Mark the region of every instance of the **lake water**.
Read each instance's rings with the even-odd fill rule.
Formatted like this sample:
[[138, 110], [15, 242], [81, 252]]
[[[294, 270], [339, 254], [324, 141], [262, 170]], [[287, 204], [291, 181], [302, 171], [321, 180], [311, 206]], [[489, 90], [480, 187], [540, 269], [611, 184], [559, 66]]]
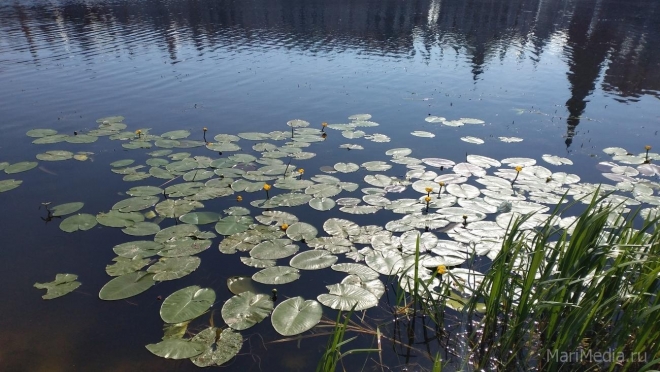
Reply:
[[[261, 0], [34, 1], [16, 0], [0, 3], [0, 162], [23, 162], [46, 150], [90, 151], [92, 161], [39, 162], [38, 169], [1, 177], [23, 179], [21, 187], [0, 194], [2, 209], [0, 295], [0, 369], [7, 371], [178, 371], [198, 369], [188, 361], [171, 361], [152, 356], [143, 346], [161, 340], [160, 297], [192, 284], [215, 288], [218, 295], [217, 310], [231, 295], [224, 285], [228, 276], [254, 274], [235, 257], [218, 254], [216, 238], [211, 249], [201, 254], [202, 264], [196, 272], [179, 280], [165, 282], [128, 301], [105, 302], [98, 299], [98, 291], [109, 279], [104, 270], [114, 256], [111, 247], [131, 239], [117, 229], [103, 228], [69, 234], [58, 229], [59, 221], [45, 224], [40, 203], [85, 202], [84, 213], [108, 211], [132, 185], [109, 171], [109, 163], [126, 157], [144, 163], [147, 151], [127, 150], [104, 137], [92, 144], [33, 145], [25, 133], [32, 128], [51, 128], [66, 134], [94, 129], [98, 118], [122, 114], [129, 129], [150, 128], [156, 133], [188, 128], [199, 141], [206, 126], [211, 134], [287, 130], [286, 122], [300, 117], [320, 129], [321, 122], [346, 123], [350, 114], [369, 113], [380, 126], [371, 129], [393, 138], [389, 144], [347, 139], [333, 131], [322, 146], [309, 149], [318, 155], [302, 164], [311, 177], [321, 166], [382, 159], [389, 148], [410, 147], [417, 158], [436, 157], [462, 161], [467, 153], [497, 158], [521, 156], [539, 159], [545, 153], [569, 158], [575, 164], [566, 170], [591, 183], [605, 182], [594, 164], [608, 159], [601, 149], [616, 145], [638, 154], [648, 145], [656, 146], [660, 124], [660, 2], [649, 0], [433, 0], [379, 1]], [[320, 337], [302, 343], [268, 343], [279, 338], [267, 321], [242, 333], [248, 341], [228, 370], [310, 371], [314, 369], [326, 340]], [[83, 286], [70, 295], [46, 302], [32, 285], [66, 272], [77, 274]], [[315, 282], [295, 282], [280, 289], [281, 296], [304, 294], [311, 299], [344, 276], [332, 271]], [[450, 127], [424, 121], [429, 116], [484, 119], [485, 124]], [[348, 218], [366, 226], [373, 217], [332, 213], [333, 217]], [[405, 357], [392, 357], [388, 363], [394, 371], [404, 370]], [[342, 143], [361, 143], [366, 151], [339, 150]], [[481, 146], [459, 140], [466, 135], [484, 139]], [[233, 199], [212, 204], [218, 211], [236, 204]], [[435, 138], [412, 137], [411, 131], [431, 131]], [[524, 138], [519, 144], [498, 141], [501, 136]], [[309, 217], [318, 228], [330, 215]], [[354, 173], [345, 180], [359, 182], [365, 173]], [[287, 211], [302, 216], [306, 210], [298, 206]], [[214, 314], [216, 325], [223, 324], [219, 314]], [[162, 179], [144, 183], [157, 186]]]

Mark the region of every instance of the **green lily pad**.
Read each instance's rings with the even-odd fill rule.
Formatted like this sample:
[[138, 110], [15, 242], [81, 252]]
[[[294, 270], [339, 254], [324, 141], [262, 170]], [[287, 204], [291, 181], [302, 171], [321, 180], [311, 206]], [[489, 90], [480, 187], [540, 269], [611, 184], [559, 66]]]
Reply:
[[136, 256], [141, 257], [148, 257], [155, 256], [164, 246], [160, 243], [152, 241], [134, 241], [120, 244], [113, 247], [113, 251], [119, 256], [127, 258], [132, 258]]
[[143, 210], [151, 207], [155, 205], [160, 199], [156, 196], [138, 196], [123, 200], [113, 205], [112, 209], [121, 212], [134, 212]]
[[142, 271], [137, 271], [132, 273], [126, 274], [115, 278], [111, 280], [102, 287], [99, 293], [99, 298], [103, 300], [118, 300], [128, 298], [139, 294], [145, 291], [155, 284], [152, 274]]
[[188, 213], [179, 217], [179, 221], [189, 224], [200, 225], [212, 223], [219, 221], [221, 215], [217, 213], [213, 212], [191, 212], [193, 213]]
[[66, 232], [84, 231], [89, 230], [95, 226], [96, 226], [98, 222], [94, 216], [90, 214], [78, 214], [69, 217], [63, 220], [60, 224], [60, 229]]
[[219, 366], [231, 360], [240, 350], [242, 346], [243, 340], [242, 336], [238, 333], [234, 332], [231, 328], [224, 329], [218, 336], [218, 329], [214, 327], [210, 327], [202, 331], [192, 338], [192, 341], [201, 342], [207, 345], [207, 350], [195, 357], [190, 359], [196, 366], [200, 367]]
[[309, 224], [302, 222], [296, 222], [288, 227], [286, 231], [287, 236], [291, 239], [295, 241], [306, 240], [310, 240], [316, 237], [318, 233], [317, 229], [313, 226]]
[[145, 196], [150, 196], [159, 195], [163, 193], [163, 189], [159, 188], [160, 187], [148, 186], [137, 186], [128, 190], [126, 193], [127, 194], [134, 197]]
[[154, 273], [153, 280], [158, 281], [164, 281], [178, 279], [191, 273], [198, 268], [201, 262], [201, 258], [194, 256], [184, 256], [182, 257], [162, 258], [157, 262], [148, 268], [147, 272]]
[[339, 258], [327, 251], [321, 250], [312, 250], [310, 251], [306, 251], [298, 254], [291, 259], [289, 265], [295, 268], [303, 270], [316, 270], [329, 267], [336, 263]]
[[323, 197], [319, 198], [315, 197], [309, 201], [309, 204], [313, 209], [321, 211], [326, 211], [330, 210], [335, 207], [336, 203], [334, 200], [328, 197]]
[[229, 216], [219, 220], [215, 225], [215, 229], [219, 234], [224, 235], [230, 235], [242, 232], [248, 230], [249, 226], [255, 222], [251, 217], [247, 216]]
[[141, 213], [135, 212], [129, 212], [123, 213], [116, 210], [112, 210], [106, 213], [102, 212], [96, 215], [96, 219], [99, 224], [110, 227], [123, 228], [127, 227], [132, 226], [136, 223], [144, 221], [145, 217]]
[[146, 266], [150, 263], [150, 259], [137, 256], [130, 258], [122, 257], [120, 256], [113, 259], [116, 263], [106, 266], [106, 273], [111, 276], [119, 276], [135, 272], [141, 269]]
[[26, 135], [30, 137], [37, 138], [43, 137], [50, 136], [57, 134], [57, 131], [52, 129], [32, 129], [27, 132]]
[[158, 343], [146, 345], [146, 348], [153, 354], [164, 358], [177, 360], [182, 359], [186, 359], [194, 357], [203, 353], [207, 348], [206, 344], [199, 342], [194, 342], [190, 340], [172, 338], [170, 339], [166, 339]]
[[265, 259], [274, 260], [290, 256], [296, 253], [299, 249], [298, 245], [292, 244], [290, 239], [273, 239], [264, 241], [256, 245], [250, 252], [250, 256], [257, 259]]
[[38, 165], [38, 162], [31, 162], [23, 161], [25, 162], [20, 162], [12, 164], [8, 166], [4, 169], [5, 173], [10, 174], [12, 174], [26, 171], [30, 170], [34, 168]]
[[111, 165], [109, 166], [117, 168], [121, 167], [125, 167], [134, 163], [136, 161], [132, 159], [124, 159], [122, 160], [115, 161], [109, 164]]
[[186, 214], [190, 212], [196, 208], [202, 208], [205, 206], [203, 204], [197, 201], [194, 201], [182, 199], [178, 200], [168, 199], [157, 204], [156, 203], [155, 209], [157, 213], [161, 216], [171, 218], [177, 218]]
[[311, 300], [305, 300], [301, 297], [293, 297], [282, 302], [275, 308], [272, 314], [271, 319], [274, 329], [280, 334], [284, 336], [291, 336], [300, 334], [314, 327], [320, 322], [322, 315], [322, 307], [317, 301]]
[[96, 142], [98, 139], [98, 137], [86, 134], [77, 134], [79, 135], [69, 136], [65, 139], [66, 142], [71, 143], [77, 144], [90, 143]]
[[188, 138], [186, 137], [190, 136], [190, 131], [186, 130], [176, 130], [174, 131], [170, 131], [162, 134], [160, 137], [174, 140], [179, 139]]
[[177, 225], [166, 228], [158, 232], [154, 238], [154, 241], [161, 243], [171, 242], [183, 239], [184, 238], [195, 236], [195, 234], [199, 232], [199, 228], [197, 226], [188, 224], [184, 224], [180, 225]]
[[73, 203], [68, 203], [55, 206], [55, 207], [51, 208], [52, 214], [52, 216], [62, 216], [76, 212], [81, 209], [84, 205], [84, 203], [80, 202], [71, 202]]
[[160, 310], [160, 317], [167, 323], [179, 323], [196, 318], [209, 310], [216, 300], [216, 295], [212, 288], [202, 288], [195, 285], [178, 290], [173, 293], [164, 300]]
[[22, 184], [23, 180], [9, 179], [7, 180], [0, 180], [0, 192], [5, 192], [14, 189], [18, 187]]
[[373, 294], [367, 290], [354, 285], [342, 284], [335, 284], [327, 286], [330, 292], [329, 294], [322, 294], [317, 297], [318, 301], [324, 305], [336, 310], [348, 311], [352, 309], [357, 311], [366, 309], [377, 306], [378, 302], [378, 298]]
[[31, 142], [34, 144], [50, 144], [57, 143], [65, 141], [70, 136], [63, 134], [53, 134], [55, 135], [44, 136], [36, 139]]
[[76, 280], [78, 275], [72, 274], [56, 274], [55, 280], [51, 282], [43, 283], [35, 283], [33, 287], [40, 289], [46, 289], [47, 293], [42, 296], [43, 299], [52, 299], [60, 297], [69, 293], [73, 291], [78, 288], [82, 284]]
[[285, 266], [276, 266], [272, 267], [266, 268], [256, 273], [252, 277], [252, 279], [257, 282], [265, 284], [284, 284], [292, 282], [296, 280], [300, 277], [299, 270], [291, 267]]
[[129, 227], [122, 229], [125, 234], [135, 236], [144, 236], [153, 235], [160, 231], [160, 226], [157, 224], [149, 222], [138, 222], [133, 225]]
[[242, 330], [247, 329], [260, 322], [270, 314], [274, 306], [273, 302], [268, 295], [260, 294], [255, 294], [248, 291], [234, 296], [224, 303], [221, 311], [222, 317], [226, 324], [233, 329], [238, 330]]
[[37, 154], [36, 158], [43, 161], [60, 161], [67, 160], [73, 158], [74, 154], [72, 152], [66, 151], [53, 150], [51, 151], [46, 151], [45, 153]]
[[157, 254], [164, 257], [177, 257], [190, 256], [204, 251], [211, 246], [211, 240], [199, 239], [194, 239], [186, 237], [172, 242], [165, 242], [162, 249]]

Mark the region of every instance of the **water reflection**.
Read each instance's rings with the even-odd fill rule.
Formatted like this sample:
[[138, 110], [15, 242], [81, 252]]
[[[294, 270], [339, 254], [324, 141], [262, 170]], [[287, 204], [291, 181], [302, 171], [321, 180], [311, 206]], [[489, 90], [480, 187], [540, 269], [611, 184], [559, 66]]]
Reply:
[[181, 1], [150, 0], [146, 1], [55, 1], [45, 2], [19, 1], [0, 7], [0, 56], [0, 64], [27, 63], [39, 65], [77, 56], [90, 63], [112, 56], [154, 53], [154, 48], [175, 64], [186, 58], [180, 55], [181, 48], [192, 46], [197, 53], [195, 58], [210, 59], [230, 58], [231, 51], [278, 48], [330, 58], [340, 53], [351, 51], [365, 57], [412, 58], [419, 53], [424, 60], [432, 62], [435, 49], [441, 58], [450, 53], [461, 55], [469, 65], [475, 83], [490, 64], [500, 63], [508, 53], [515, 53], [518, 58], [540, 63], [553, 43], [562, 45], [562, 53], [568, 65], [567, 78], [570, 87], [565, 105], [568, 113], [565, 145], [570, 146], [591, 94], [598, 85], [622, 101], [635, 100], [645, 93], [660, 98], [660, 51], [651, 44], [660, 37], [659, 2], [636, 1], [574, 0], [553, 1], [541, 0], [488, 1], [478, 0], [419, 0], [407, 1], [385, 0], [336, 1], [329, 4], [319, 0], [259, 0], [235, 2], [211, 0]]

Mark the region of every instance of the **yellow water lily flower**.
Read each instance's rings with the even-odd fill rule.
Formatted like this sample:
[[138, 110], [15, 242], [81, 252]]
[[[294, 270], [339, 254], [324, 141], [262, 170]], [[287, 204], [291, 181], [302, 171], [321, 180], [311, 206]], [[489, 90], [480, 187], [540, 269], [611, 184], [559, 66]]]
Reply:
[[243, 200], [242, 196], [238, 195], [236, 198], [237, 201], [239, 202]]
[[426, 187], [425, 190], [427, 193], [430, 193], [434, 190], [430, 187]]
[[271, 185], [270, 185], [266, 183], [263, 185], [263, 189], [266, 191], [269, 191], [271, 189]]
[[436, 270], [437, 273], [441, 275], [442, 275], [447, 273], [447, 269], [445, 265], [439, 265]]
[[205, 126], [203, 129], [204, 133], [205, 132], [208, 130]]
[[287, 230], [289, 225], [285, 223], [284, 223], [280, 226], [281, 230], [285, 231]]
[[427, 202], [425, 203], [430, 203], [431, 199], [428, 195], [424, 200]]
[[646, 145], [645, 148], [646, 152], [647, 151], [651, 150], [652, 147], [650, 145]]
[[520, 172], [524, 169], [523, 168], [522, 166], [515, 166], [515, 167], [514, 169], [518, 172]]
[[300, 174], [303, 174], [304, 173], [304, 169], [301, 168], [296, 171]]

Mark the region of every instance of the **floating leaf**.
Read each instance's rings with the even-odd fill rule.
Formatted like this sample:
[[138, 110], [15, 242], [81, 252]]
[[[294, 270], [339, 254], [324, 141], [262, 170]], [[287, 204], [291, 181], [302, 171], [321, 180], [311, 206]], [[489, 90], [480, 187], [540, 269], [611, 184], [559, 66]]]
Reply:
[[280, 334], [284, 336], [291, 336], [300, 334], [314, 327], [320, 322], [322, 315], [322, 307], [317, 301], [311, 300], [305, 300], [301, 297], [293, 297], [282, 302], [274, 309], [271, 318], [274, 329]]
[[338, 259], [338, 257], [331, 254], [327, 251], [319, 250], [312, 250], [299, 253], [290, 260], [290, 266], [302, 270], [316, 270], [332, 266]]
[[163, 301], [160, 311], [161, 318], [167, 323], [178, 323], [194, 319], [206, 312], [215, 302], [216, 295], [212, 288], [202, 288], [195, 285], [178, 290], [173, 293]]
[[137, 271], [141, 269], [149, 264], [151, 260], [147, 258], [142, 258], [136, 255], [133, 258], [119, 257], [114, 258], [115, 263], [111, 265], [106, 265], [106, 273], [111, 276], [119, 276], [131, 273]]
[[43, 137], [50, 136], [57, 134], [57, 131], [52, 129], [32, 129], [27, 132], [26, 135], [30, 137], [37, 138]]
[[99, 293], [99, 298], [103, 300], [118, 300], [128, 298], [139, 294], [145, 291], [155, 284], [153, 279], [153, 275], [143, 271], [138, 271], [117, 277], [111, 280], [102, 287]]
[[247, 329], [260, 322], [270, 314], [274, 306], [273, 302], [268, 295], [260, 294], [255, 294], [248, 291], [234, 296], [225, 302], [221, 311], [222, 317], [226, 324], [233, 329], [238, 330], [242, 330]]
[[90, 229], [97, 225], [97, 221], [94, 215], [86, 214], [78, 214], [69, 217], [63, 220], [60, 224], [60, 229], [66, 232], [85, 231]]
[[153, 235], [160, 231], [160, 226], [157, 224], [149, 222], [138, 222], [133, 225], [129, 227], [122, 229], [125, 234], [135, 236], [144, 236]]
[[233, 358], [240, 350], [242, 346], [243, 340], [242, 336], [238, 333], [234, 332], [231, 328], [224, 329], [218, 336], [218, 330], [214, 327], [209, 327], [193, 337], [191, 341], [204, 343], [208, 348], [201, 354], [190, 359], [195, 365], [199, 367], [220, 366]]
[[36, 167], [38, 164], [37, 162], [31, 162], [23, 161], [25, 162], [20, 162], [12, 164], [8, 166], [4, 169], [5, 173], [10, 174], [12, 174], [27, 171], [32, 169]]
[[145, 347], [153, 354], [164, 358], [177, 360], [190, 358], [199, 355], [207, 349], [207, 346], [201, 342], [194, 342], [190, 340], [173, 338], [168, 338], [156, 344], [149, 344]]
[[213, 212], [191, 212], [193, 213], [188, 213], [179, 217], [180, 221], [188, 224], [199, 225], [214, 223], [219, 221], [221, 215], [217, 213]]
[[10, 179], [6, 180], [0, 180], [0, 192], [5, 192], [16, 188], [21, 185], [23, 181], [21, 180]]
[[84, 203], [80, 202], [71, 202], [73, 203], [69, 203], [61, 204], [51, 208], [52, 216], [62, 216], [76, 212], [81, 209], [84, 205]]
[[164, 281], [178, 279], [191, 273], [199, 267], [201, 260], [199, 257], [193, 256], [184, 256], [182, 257], [162, 258], [157, 262], [148, 268], [147, 272], [154, 273], [153, 280], [158, 281]]
[[462, 140], [462, 141], [475, 144], [483, 144], [484, 142], [485, 141], [477, 137], [467, 136], [459, 138]]
[[411, 131], [411, 135], [419, 137], [430, 138], [436, 137], [435, 136], [435, 134], [431, 133], [432, 132], [420, 131], [413, 131], [412, 133]]
[[254, 224], [254, 220], [248, 216], [229, 216], [219, 220], [215, 225], [215, 229], [219, 234], [224, 235], [230, 235], [234, 234], [248, 230], [250, 224]]
[[257, 282], [265, 284], [284, 284], [295, 281], [300, 277], [299, 270], [291, 267], [285, 266], [275, 266], [273, 267], [266, 268], [256, 273], [252, 277], [252, 279]]
[[323, 197], [319, 198], [314, 198], [309, 201], [309, 204], [313, 209], [321, 211], [327, 211], [333, 209], [336, 204], [334, 200], [330, 198], [326, 197]]
[[65, 295], [73, 291], [79, 287], [81, 283], [75, 280], [79, 277], [74, 274], [56, 274], [55, 280], [51, 282], [43, 283], [35, 283], [33, 287], [40, 289], [46, 289], [47, 293], [42, 296], [43, 299], [52, 299], [60, 297]]
[[359, 170], [359, 165], [358, 165], [354, 163], [347, 163], [339, 162], [341, 163], [336, 163], [333, 168], [339, 172], [346, 173], [356, 172], [355, 171]]
[[149, 208], [153, 206], [159, 201], [159, 197], [155, 196], [139, 196], [123, 200], [113, 205], [112, 209], [121, 212], [134, 212], [142, 210]]
[[378, 305], [378, 298], [367, 290], [357, 286], [345, 284], [335, 284], [327, 286], [330, 292], [329, 294], [322, 294], [317, 297], [318, 301], [324, 305], [336, 310], [349, 311], [352, 309], [356, 311], [364, 310]]
[[291, 239], [295, 241], [305, 240], [309, 240], [315, 238], [318, 233], [317, 229], [313, 226], [309, 224], [302, 222], [296, 222], [288, 227], [286, 231], [287, 236]]
[[290, 256], [298, 252], [299, 248], [296, 244], [290, 244], [292, 240], [286, 239], [272, 239], [261, 242], [252, 249], [250, 251], [250, 256], [254, 258], [274, 260]]

